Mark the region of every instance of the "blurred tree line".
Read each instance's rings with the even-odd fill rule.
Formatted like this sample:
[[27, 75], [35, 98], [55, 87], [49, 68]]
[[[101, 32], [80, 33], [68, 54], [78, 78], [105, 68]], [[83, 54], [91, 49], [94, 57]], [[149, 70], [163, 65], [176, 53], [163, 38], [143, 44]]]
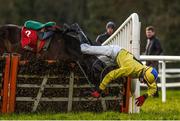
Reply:
[[138, 14], [141, 22], [141, 52], [143, 52], [145, 47], [145, 26], [152, 25], [156, 27], [157, 35], [161, 42], [164, 50], [164, 54], [179, 55], [180, 51], [180, 44], [178, 44], [180, 40], [180, 34], [179, 30], [180, 26], [180, 15], [179, 17], [180, 9], [180, 0], [97, 0], [37, 0], [0, 0], [0, 23], [1, 25], [10, 23], [14, 24], [23, 25], [25, 21], [30, 19], [33, 20], [37, 20], [43, 22], [52, 21], [56, 21], [59, 26], [65, 23], [71, 24], [76, 22], [80, 24], [83, 29], [90, 39], [95, 40], [98, 34], [105, 32], [105, 26], [107, 22], [111, 20], [115, 22], [117, 26], [120, 26], [125, 19], [131, 14], [135, 12]]

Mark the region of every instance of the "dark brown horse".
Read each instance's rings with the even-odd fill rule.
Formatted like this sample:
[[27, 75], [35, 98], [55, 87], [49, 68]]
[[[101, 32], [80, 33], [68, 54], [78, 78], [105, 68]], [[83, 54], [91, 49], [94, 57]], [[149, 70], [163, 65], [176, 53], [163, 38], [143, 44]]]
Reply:
[[[15, 52], [20, 54], [22, 59], [24, 60], [29, 59], [27, 60], [36, 58], [44, 60], [47, 59], [58, 60], [56, 59], [63, 60], [68, 60], [79, 61], [90, 80], [97, 85], [99, 85], [95, 83], [99, 83], [99, 79], [96, 78], [100, 76], [100, 72], [99, 70], [94, 72], [95, 67], [91, 65], [97, 65], [93, 63], [96, 62], [97, 58], [96, 56], [85, 55], [85, 56], [82, 55], [80, 49], [80, 43], [87, 43], [91, 44], [91, 43], [83, 33], [78, 25], [72, 26], [67, 26], [62, 29], [58, 29], [58, 27], [55, 31], [55, 34], [53, 38], [47, 51], [43, 51], [43, 50], [38, 53], [35, 53], [31, 51], [26, 50], [21, 47], [21, 27], [16, 25], [4, 25], [0, 27], [0, 54], [6, 53], [10, 53]], [[98, 67], [102, 67], [103, 64], [99, 61], [101, 65], [101, 66]], [[93, 76], [96, 75], [98, 76]]]
[[79, 24], [76, 24], [72, 26], [66, 26], [66, 28], [62, 29], [58, 29], [58, 27], [55, 31], [55, 35], [51, 41], [49, 48], [47, 51], [43, 51], [43, 50], [38, 53], [34, 53], [30, 51], [22, 49], [20, 39], [21, 41], [21, 27], [20, 27], [16, 25], [5, 25], [0, 27], [0, 54], [7, 53], [17, 52], [17, 53], [21, 54], [23, 59], [28, 59], [37, 58], [45, 60], [46, 59], [58, 60], [79, 61], [81, 66], [82, 66], [84, 71], [87, 75], [90, 81], [97, 87], [102, 79], [105, 75], [105, 73], [109, 72], [111, 70], [105, 70], [106, 65], [95, 56], [89, 55], [84, 55], [81, 53], [80, 46], [81, 43], [85, 43], [92, 44], [92, 43], [86, 36], [78, 25]]
[[80, 46], [80, 41], [75, 38], [71, 36], [70, 36], [63, 31], [63, 29], [60, 29], [56, 28], [55, 33], [50, 43], [48, 50], [46, 51], [41, 50], [39, 53], [34, 53], [30, 51], [26, 50], [21, 47], [21, 41], [20, 43], [21, 37], [21, 27], [16, 25], [4, 25], [0, 27], [0, 54], [16, 52], [21, 54], [23, 58], [28, 59], [32, 57], [37, 57], [41, 59], [54, 59], [67, 60], [69, 59], [74, 60], [78, 60], [80, 55], [81, 55]]

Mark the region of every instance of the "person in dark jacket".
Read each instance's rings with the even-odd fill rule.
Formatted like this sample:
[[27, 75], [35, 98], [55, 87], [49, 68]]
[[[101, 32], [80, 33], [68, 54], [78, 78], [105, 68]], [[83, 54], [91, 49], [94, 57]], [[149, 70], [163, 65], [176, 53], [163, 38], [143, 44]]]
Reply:
[[96, 39], [97, 44], [100, 45], [105, 41], [114, 33], [115, 27], [115, 23], [110, 21], [110, 22], [107, 23], [106, 28], [106, 32], [98, 36]]
[[[150, 26], [146, 27], [146, 33], [147, 41], [145, 53], [147, 55], [160, 55], [162, 52], [163, 51], [159, 40], [156, 36], [155, 32], [155, 28], [153, 26]], [[146, 65], [148, 66], [152, 66], [153, 67], [158, 71], [159, 66], [158, 68], [159, 62], [157, 61], [146, 61]], [[158, 97], [159, 96], [158, 92], [158, 88], [157, 91], [154, 96], [154, 97]]]

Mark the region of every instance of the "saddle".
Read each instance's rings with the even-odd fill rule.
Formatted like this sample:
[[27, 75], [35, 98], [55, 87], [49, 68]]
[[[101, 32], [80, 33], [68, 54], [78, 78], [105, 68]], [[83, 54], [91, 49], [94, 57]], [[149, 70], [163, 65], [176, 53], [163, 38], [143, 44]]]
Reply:
[[29, 50], [34, 52], [38, 52], [42, 50], [42, 48], [45, 52], [47, 50], [50, 44], [50, 42], [54, 34], [55, 27], [53, 27], [57, 24], [54, 22], [48, 22], [44, 24], [37, 21], [34, 21], [30, 20], [25, 22], [24, 27], [22, 27], [21, 34], [21, 45], [23, 49]]
[[29, 20], [25, 22], [24, 27], [26, 27], [28, 29], [37, 30], [37, 31], [43, 28], [55, 26], [57, 24], [54, 22], [48, 22], [44, 24], [37, 21], [35, 21]]

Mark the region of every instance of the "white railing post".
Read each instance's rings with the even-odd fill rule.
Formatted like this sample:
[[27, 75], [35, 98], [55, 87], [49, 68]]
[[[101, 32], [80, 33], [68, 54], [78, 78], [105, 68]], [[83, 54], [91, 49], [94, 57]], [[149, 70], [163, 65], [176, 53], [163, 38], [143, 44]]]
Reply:
[[166, 75], [165, 68], [166, 70], [166, 65], [165, 61], [162, 61], [162, 75], [161, 80], [162, 78], [161, 82], [162, 88], [161, 86], [162, 92], [162, 102], [166, 102], [166, 84], [165, 86], [166, 82]]
[[[135, 13], [133, 14], [132, 15], [133, 19], [132, 19], [133, 21], [132, 34], [133, 32], [132, 37], [132, 51], [134, 55], [137, 59], [140, 59], [140, 37], [141, 23], [139, 22], [139, 18], [137, 14]], [[132, 106], [133, 111], [132, 109], [133, 113], [139, 113], [140, 111], [140, 107], [135, 104], [135, 99], [140, 96], [140, 84], [138, 79], [134, 80], [136, 79], [132, 80], [133, 81], [132, 84], [134, 83], [135, 84], [131, 86], [134, 86], [135, 89], [134, 94], [132, 99], [132, 103], [128, 103]], [[132, 91], [132, 88], [131, 89]]]
[[140, 96], [140, 83], [138, 79], [137, 78], [136, 84], [136, 88], [133, 101], [134, 102], [133, 106], [134, 104], [134, 111], [132, 112], [137, 113], [141, 112], [140, 111], [140, 107], [138, 106], [136, 106], [135, 101], [136, 98]]

